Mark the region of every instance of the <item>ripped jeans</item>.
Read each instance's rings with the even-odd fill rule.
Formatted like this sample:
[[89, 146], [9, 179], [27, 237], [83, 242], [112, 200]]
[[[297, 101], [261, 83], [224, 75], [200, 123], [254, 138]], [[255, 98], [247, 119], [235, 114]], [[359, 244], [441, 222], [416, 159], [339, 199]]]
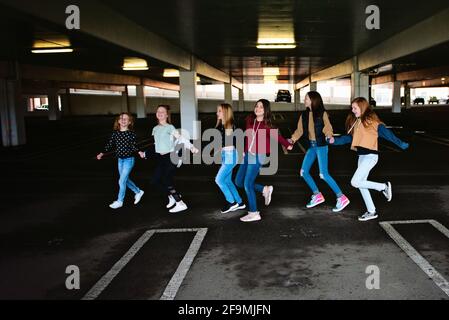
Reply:
[[317, 158], [318, 162], [320, 174], [320, 178], [326, 182], [333, 191], [336, 194], [337, 198], [341, 197], [343, 194], [341, 190], [335, 181], [330, 175], [328, 171], [328, 146], [317, 146], [316, 142], [311, 141], [311, 145], [306, 154], [303, 161], [301, 171], [301, 176], [306, 182], [314, 194], [318, 194], [320, 192], [316, 184], [310, 174], [310, 169]]

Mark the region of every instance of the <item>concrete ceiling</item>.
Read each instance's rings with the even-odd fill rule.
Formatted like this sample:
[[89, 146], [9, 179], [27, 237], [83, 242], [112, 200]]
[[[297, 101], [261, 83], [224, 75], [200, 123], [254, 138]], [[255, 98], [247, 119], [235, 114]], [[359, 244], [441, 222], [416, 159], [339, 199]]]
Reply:
[[[417, 3], [404, 0], [389, 1], [385, 0], [363, 1], [341, 0], [337, 1], [311, 0], [230, 0], [226, 1], [206, 0], [123, 1], [119, 0], [101, 0], [100, 2], [146, 29], [164, 38], [176, 46], [189, 52], [215, 67], [246, 83], [258, 83], [263, 81], [262, 66], [280, 66], [281, 75], [277, 78], [286, 82], [297, 83], [308, 75], [345, 60], [372, 47], [399, 32], [447, 8], [449, 4], [447, 0], [429, 0]], [[8, 7], [0, 7], [0, 34], [3, 44], [0, 50], [0, 59], [16, 59], [23, 63], [113, 73], [127, 73], [120, 70], [124, 56], [134, 56], [147, 58], [151, 70], [131, 73], [138, 76], [174, 83], [178, 83], [178, 78], [162, 78], [162, 70], [173, 66], [139, 54], [79, 32], [70, 32], [54, 24], [39, 19], [35, 19]], [[34, 38], [41, 32], [55, 32], [68, 35], [76, 51], [71, 54], [49, 55], [34, 55], [29, 52]], [[399, 72], [444, 64], [449, 45], [442, 45], [396, 61]], [[256, 48], [259, 32], [266, 30], [276, 30], [280, 32], [292, 32], [298, 45], [295, 49], [277, 50], [261, 50]], [[381, 21], [381, 30], [366, 30], [365, 25], [365, 7], [374, 3], [380, 7]], [[214, 83], [209, 79], [203, 79], [203, 83]]]

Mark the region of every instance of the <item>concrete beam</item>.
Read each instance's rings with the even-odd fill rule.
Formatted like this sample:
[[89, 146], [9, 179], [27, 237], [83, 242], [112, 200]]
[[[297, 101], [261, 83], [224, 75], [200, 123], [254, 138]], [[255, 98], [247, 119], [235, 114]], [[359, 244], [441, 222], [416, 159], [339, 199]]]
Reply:
[[304, 87], [308, 86], [310, 83], [310, 78], [308, 77], [304, 79], [295, 85], [295, 89], [298, 90], [299, 90]]
[[[169, 90], [179, 91], [179, 85], [164, 82], [160, 81], [133, 76], [86, 71], [65, 69], [61, 68], [34, 66], [32, 65], [22, 65], [22, 78], [30, 80], [53, 81], [58, 81], [65, 84], [72, 83], [81, 83], [77, 86], [89, 86], [101, 88], [106, 88], [107, 91], [114, 86], [137, 85], [144, 85]], [[105, 89], [97, 89], [101, 91]]]
[[359, 70], [363, 70], [380, 65], [386, 62], [392, 61], [399, 58], [449, 41], [449, 8], [395, 35], [376, 46], [360, 54], [359, 55]]
[[373, 77], [371, 83], [373, 85], [388, 83], [396, 81], [395, 80], [395, 78], [393, 74], [388, 74], [390, 75], [385, 75], [381, 76]]
[[[106, 5], [94, 0], [79, 0], [75, 3], [79, 6], [81, 13], [81, 32], [121, 47], [175, 66], [185, 70], [192, 70], [209, 78], [226, 83], [230, 82], [230, 76], [224, 72], [213, 67], [201, 60], [196, 58], [192, 59], [192, 54], [174, 45], [165, 39], [153, 33], [115, 11]], [[65, 27], [65, 23], [67, 16], [65, 13], [66, 7], [73, 4], [73, 0], [43, 0], [30, 2], [29, 0], [0, 0], [0, 3], [25, 13]], [[235, 79], [236, 87], [239, 82]]]
[[313, 74], [312, 74], [311, 78], [312, 82], [322, 81], [331, 79], [340, 78], [346, 76], [348, 76], [355, 71], [353, 67], [353, 59], [349, 59], [347, 60], [342, 62], [338, 64], [325, 69]]

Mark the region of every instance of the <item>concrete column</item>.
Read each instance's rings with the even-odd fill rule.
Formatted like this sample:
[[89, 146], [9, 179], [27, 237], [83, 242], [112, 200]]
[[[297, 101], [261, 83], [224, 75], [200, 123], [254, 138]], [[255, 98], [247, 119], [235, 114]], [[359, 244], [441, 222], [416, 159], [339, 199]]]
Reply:
[[406, 84], [404, 89], [405, 103], [405, 107], [408, 108], [411, 106], [411, 88]]
[[310, 87], [309, 91], [317, 91], [317, 82], [310, 82]]
[[239, 89], [239, 99], [238, 110], [239, 112], [243, 112], [244, 110], [244, 93], [242, 89]]
[[20, 94], [20, 85], [19, 81], [13, 80], [8, 80], [0, 79], [0, 114], [2, 138], [2, 143], [4, 147], [24, 145], [26, 143], [25, 124], [24, 117], [25, 109], [25, 105], [22, 105], [21, 101], [22, 101]]
[[394, 81], [393, 86], [393, 92], [392, 111], [394, 113], [400, 113], [401, 111], [401, 102], [400, 95], [401, 85], [401, 81]]
[[126, 90], [122, 92], [121, 99], [121, 108], [122, 112], [129, 112], [129, 102], [128, 91]]
[[144, 86], [142, 85], [138, 85], [140, 86], [136, 86], [136, 106], [137, 118], [145, 118], [146, 116], [145, 109], [146, 111], [146, 101], [144, 93]]
[[367, 99], [368, 101], [369, 97], [369, 76], [366, 74], [356, 71], [351, 74], [351, 100], [352, 100], [357, 97], [363, 97]]
[[225, 97], [224, 98], [226, 103], [230, 104], [232, 107], [233, 102], [232, 91], [232, 85], [229, 83], [225, 83], [224, 86]]
[[295, 90], [295, 88], [293, 93], [294, 105], [294, 111], [298, 111], [299, 110], [300, 102], [300, 90]]
[[67, 88], [65, 94], [61, 95], [62, 113], [64, 116], [68, 116], [71, 115], [71, 106], [70, 93], [70, 89]]
[[50, 121], [54, 121], [62, 119], [61, 118], [61, 113], [59, 109], [59, 99], [58, 88], [50, 88], [48, 92], [48, 117]]
[[180, 77], [179, 81], [180, 85], [180, 103], [181, 125], [182, 129], [188, 131], [190, 135], [190, 138], [195, 140], [200, 137], [200, 130], [198, 120], [198, 103], [196, 91], [196, 77], [197, 75], [195, 71], [180, 71]]

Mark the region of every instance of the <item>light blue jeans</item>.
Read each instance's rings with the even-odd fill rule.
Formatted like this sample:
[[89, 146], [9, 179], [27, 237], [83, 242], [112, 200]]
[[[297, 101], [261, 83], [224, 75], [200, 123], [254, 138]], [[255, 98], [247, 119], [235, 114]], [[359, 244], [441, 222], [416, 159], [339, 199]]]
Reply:
[[258, 154], [260, 155], [253, 155], [250, 153], [246, 153], [244, 158], [244, 162], [240, 166], [235, 179], [236, 185], [240, 188], [244, 187], [248, 200], [249, 212], [257, 212], [257, 205], [256, 192], [263, 193], [264, 186], [255, 183], [255, 181], [260, 172], [260, 167], [264, 164], [266, 159], [266, 155]]
[[224, 150], [221, 152], [222, 160], [222, 164], [216, 176], [215, 181], [223, 193], [228, 203], [242, 203], [242, 199], [239, 194], [235, 185], [232, 180], [232, 176], [233, 170], [237, 164], [238, 160], [238, 155], [237, 150]]
[[367, 155], [359, 155], [358, 163], [358, 167], [352, 178], [351, 183], [352, 186], [359, 189], [361, 193], [366, 206], [368, 212], [372, 213], [376, 213], [376, 208], [371, 197], [369, 189], [380, 191], [385, 190], [385, 183], [380, 183], [368, 181], [368, 177], [370, 172], [378, 162], [378, 154], [369, 154]]
[[135, 162], [135, 157], [131, 157], [127, 158], [118, 158], [118, 168], [120, 177], [119, 180], [119, 192], [117, 201], [123, 202], [125, 197], [127, 187], [131, 189], [136, 194], [140, 192], [140, 189], [128, 178], [131, 172]]
[[301, 171], [301, 175], [304, 179], [314, 194], [318, 194], [319, 190], [316, 184], [310, 174], [311, 165], [312, 166], [316, 159], [318, 159], [318, 162], [320, 174], [320, 178], [324, 180], [334, 192], [339, 199], [343, 194], [341, 190], [335, 181], [330, 175], [328, 171], [328, 146], [317, 146], [316, 142], [311, 141], [311, 145], [306, 154], [303, 161]]

